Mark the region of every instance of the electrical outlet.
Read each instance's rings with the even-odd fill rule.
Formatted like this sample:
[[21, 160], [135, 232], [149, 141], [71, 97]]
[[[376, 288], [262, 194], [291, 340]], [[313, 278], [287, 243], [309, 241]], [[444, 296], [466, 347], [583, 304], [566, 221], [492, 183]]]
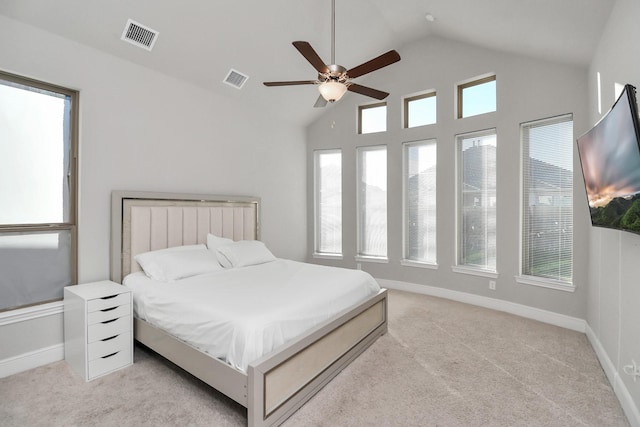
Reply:
[[496, 288], [496, 282], [494, 280], [490, 280], [489, 283], [489, 289], [491, 290], [495, 290]]
[[640, 367], [636, 364], [635, 360], [632, 360], [630, 365], [627, 365], [623, 367], [623, 371], [628, 375], [632, 376], [634, 382], [636, 382], [638, 377], [640, 377]]

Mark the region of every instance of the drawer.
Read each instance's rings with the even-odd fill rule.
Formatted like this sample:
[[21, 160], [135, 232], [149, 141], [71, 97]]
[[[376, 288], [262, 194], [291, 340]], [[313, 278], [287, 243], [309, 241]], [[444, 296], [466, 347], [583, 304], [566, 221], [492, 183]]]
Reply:
[[131, 296], [130, 292], [125, 292], [119, 294], [92, 299], [87, 302], [87, 311], [90, 313], [95, 311], [102, 310], [118, 306], [125, 304], [129, 304], [132, 302], [130, 300]]
[[89, 361], [106, 356], [110, 354], [125, 350], [128, 347], [132, 346], [132, 337], [130, 332], [126, 332], [118, 335], [93, 342], [88, 345], [88, 359]]
[[131, 304], [125, 304], [123, 305], [117, 306], [101, 310], [95, 311], [88, 313], [88, 326], [96, 323], [104, 322], [122, 317], [124, 316], [131, 315]]
[[105, 323], [97, 323], [87, 326], [87, 342], [90, 343], [127, 332], [131, 332], [131, 323], [132, 319], [131, 316], [124, 316], [117, 319], [104, 322]]
[[91, 379], [102, 375], [123, 367], [132, 363], [132, 346], [127, 346], [126, 348], [120, 351], [106, 355], [88, 362], [88, 378]]

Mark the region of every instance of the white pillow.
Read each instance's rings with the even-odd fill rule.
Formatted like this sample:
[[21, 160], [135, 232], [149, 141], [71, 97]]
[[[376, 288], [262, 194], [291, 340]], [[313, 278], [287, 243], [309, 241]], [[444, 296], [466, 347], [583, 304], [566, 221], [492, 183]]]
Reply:
[[225, 245], [218, 247], [218, 258], [223, 267], [242, 267], [270, 262], [276, 260], [276, 258], [261, 241], [248, 240], [239, 241], [229, 245]]
[[219, 237], [210, 233], [207, 236], [207, 246], [210, 251], [217, 257], [219, 263], [225, 268], [231, 267], [228, 262], [226, 258], [218, 253], [217, 248], [224, 246], [234, 244], [235, 242], [234, 240], [227, 238]]
[[217, 257], [203, 245], [192, 245], [175, 247], [142, 253], [135, 256], [135, 260], [139, 263], [147, 276], [154, 280], [166, 282], [201, 274], [212, 272], [222, 268], [219, 263]]

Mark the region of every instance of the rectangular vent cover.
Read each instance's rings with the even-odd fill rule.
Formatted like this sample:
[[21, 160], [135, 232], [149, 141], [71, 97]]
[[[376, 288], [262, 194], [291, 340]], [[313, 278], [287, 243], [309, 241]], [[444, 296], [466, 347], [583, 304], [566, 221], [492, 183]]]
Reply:
[[151, 29], [129, 18], [122, 34], [121, 40], [125, 41], [142, 48], [151, 51], [157, 39], [159, 32]]
[[223, 81], [225, 83], [238, 89], [241, 89], [246, 82], [249, 77], [248, 76], [236, 70], [231, 69]]

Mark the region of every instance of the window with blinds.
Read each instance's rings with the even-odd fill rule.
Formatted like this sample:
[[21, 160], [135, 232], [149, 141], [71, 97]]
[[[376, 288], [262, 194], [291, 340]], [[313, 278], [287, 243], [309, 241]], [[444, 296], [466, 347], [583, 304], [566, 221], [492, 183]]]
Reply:
[[570, 284], [572, 280], [573, 237], [573, 125], [572, 114], [521, 124], [523, 169], [522, 208], [522, 247], [521, 274]]
[[423, 263], [436, 264], [436, 168], [437, 164], [436, 157], [436, 139], [404, 143], [404, 225], [404, 260]]
[[358, 217], [358, 256], [362, 257], [386, 259], [387, 255], [387, 153], [386, 146], [371, 146], [367, 147], [358, 147], [357, 152], [358, 161], [357, 165], [358, 183], [357, 187], [358, 193], [357, 207]]
[[486, 131], [475, 132], [457, 136], [458, 152], [458, 265], [491, 271], [496, 270], [496, 172], [497, 135], [494, 128]]
[[340, 149], [335, 150], [318, 150], [314, 152], [315, 192], [315, 253], [319, 255], [330, 255], [337, 256], [342, 254], [342, 154]]

